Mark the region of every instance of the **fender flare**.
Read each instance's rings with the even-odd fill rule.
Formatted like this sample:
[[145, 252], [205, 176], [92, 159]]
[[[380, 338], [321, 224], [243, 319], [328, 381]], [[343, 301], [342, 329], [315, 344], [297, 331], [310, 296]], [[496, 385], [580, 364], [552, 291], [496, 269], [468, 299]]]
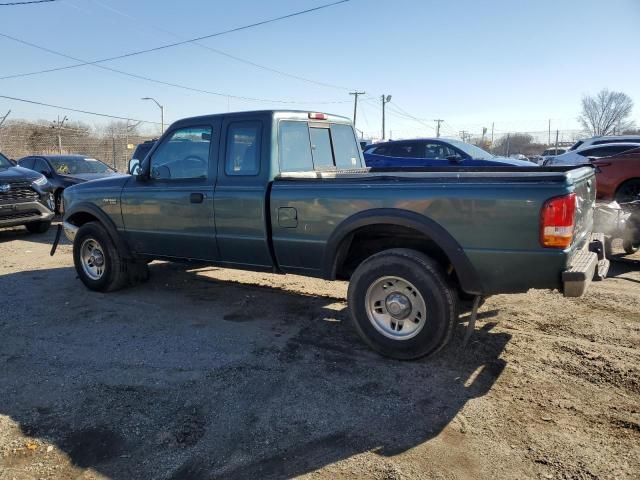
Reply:
[[323, 260], [323, 277], [327, 279], [335, 279], [340, 252], [338, 250], [346, 238], [356, 230], [363, 227], [373, 225], [390, 225], [410, 228], [419, 232], [430, 238], [439, 247], [444, 251], [456, 271], [462, 290], [467, 293], [475, 295], [482, 295], [482, 286], [478, 274], [458, 242], [440, 224], [429, 218], [416, 213], [404, 210], [388, 208], [380, 208], [357, 213], [342, 221], [336, 228], [328, 239]]
[[134, 258], [129, 247], [123, 238], [119, 233], [115, 224], [111, 218], [106, 213], [93, 203], [85, 202], [80, 202], [65, 212], [64, 220], [73, 223], [72, 219], [74, 215], [81, 214], [88, 214], [96, 218], [106, 230], [111, 240], [113, 241], [123, 258]]

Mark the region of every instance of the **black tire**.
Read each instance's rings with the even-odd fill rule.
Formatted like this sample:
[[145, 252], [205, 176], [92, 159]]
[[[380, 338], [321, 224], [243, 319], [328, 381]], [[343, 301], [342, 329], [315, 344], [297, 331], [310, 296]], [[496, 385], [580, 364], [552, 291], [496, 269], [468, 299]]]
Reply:
[[[74, 240], [73, 247], [73, 256], [75, 268], [78, 276], [88, 289], [96, 291], [104, 292], [117, 290], [127, 285], [129, 279], [126, 260], [122, 259], [114, 243], [107, 232], [102, 225], [96, 222], [89, 222], [80, 227]], [[81, 258], [81, 251], [85, 242], [92, 240], [96, 242], [100, 249], [102, 256], [102, 262], [103, 270], [100, 278], [91, 278], [87, 272], [85, 272]]]
[[38, 222], [34, 222], [25, 224], [25, 226], [29, 232], [35, 234], [39, 234], [46, 233], [49, 229], [51, 225], [51, 221], [40, 221]]
[[635, 253], [639, 251], [640, 249], [640, 243], [634, 243], [630, 240], [623, 240], [623, 248], [626, 253], [630, 255]]
[[[434, 354], [447, 344], [452, 335], [457, 316], [457, 294], [447, 282], [441, 267], [432, 259], [418, 251], [407, 249], [390, 249], [371, 256], [359, 265], [351, 278], [348, 291], [348, 301], [352, 320], [358, 333], [367, 344], [376, 351], [385, 356], [401, 360], [410, 360]], [[423, 299], [426, 312], [421, 328], [414, 337], [401, 339], [392, 338], [380, 332], [378, 327], [374, 326], [375, 320], [370, 320], [367, 310], [367, 292], [381, 281], [386, 277], [396, 277], [414, 286]], [[412, 314], [404, 321], [410, 322]], [[410, 328], [417, 328], [409, 323]], [[414, 324], [420, 324], [414, 319]]]

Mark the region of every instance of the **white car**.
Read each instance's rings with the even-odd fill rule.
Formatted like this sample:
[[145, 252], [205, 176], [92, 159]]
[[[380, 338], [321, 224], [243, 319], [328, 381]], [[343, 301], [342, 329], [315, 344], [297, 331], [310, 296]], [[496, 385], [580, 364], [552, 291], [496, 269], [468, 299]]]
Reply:
[[576, 165], [588, 163], [590, 158], [598, 158], [607, 157], [619, 154], [626, 151], [640, 148], [640, 143], [612, 143], [608, 144], [602, 144], [594, 145], [569, 151], [565, 153], [551, 158], [546, 161], [544, 165], [549, 166]]
[[577, 141], [574, 145], [571, 146], [569, 150], [572, 151], [585, 148], [590, 146], [607, 144], [620, 143], [640, 143], [640, 135], [620, 135], [618, 136], [597, 136]]
[[541, 154], [541, 160], [537, 163], [540, 165], [545, 165], [548, 160], [557, 156], [565, 153], [569, 150], [568, 147], [551, 147], [553, 148], [548, 148]]

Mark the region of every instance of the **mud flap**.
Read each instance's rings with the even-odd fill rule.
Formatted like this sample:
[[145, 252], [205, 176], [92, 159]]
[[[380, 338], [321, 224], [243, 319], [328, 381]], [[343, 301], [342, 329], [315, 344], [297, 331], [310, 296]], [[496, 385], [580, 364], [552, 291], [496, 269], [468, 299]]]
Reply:
[[52, 247], [50, 252], [50, 256], [54, 255], [57, 249], [57, 247], [59, 243], [62, 231], [62, 224], [58, 224], [56, 233]]

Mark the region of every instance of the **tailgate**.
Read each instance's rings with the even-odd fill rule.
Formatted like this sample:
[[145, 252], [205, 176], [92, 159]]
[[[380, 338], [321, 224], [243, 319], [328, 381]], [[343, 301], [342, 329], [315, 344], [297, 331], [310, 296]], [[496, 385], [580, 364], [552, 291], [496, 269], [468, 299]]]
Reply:
[[596, 195], [596, 185], [595, 170], [589, 167], [582, 167], [567, 172], [567, 179], [573, 186], [573, 190], [577, 195], [576, 204], [575, 225], [573, 246], [579, 248], [587, 241], [593, 228], [594, 216], [594, 210]]

